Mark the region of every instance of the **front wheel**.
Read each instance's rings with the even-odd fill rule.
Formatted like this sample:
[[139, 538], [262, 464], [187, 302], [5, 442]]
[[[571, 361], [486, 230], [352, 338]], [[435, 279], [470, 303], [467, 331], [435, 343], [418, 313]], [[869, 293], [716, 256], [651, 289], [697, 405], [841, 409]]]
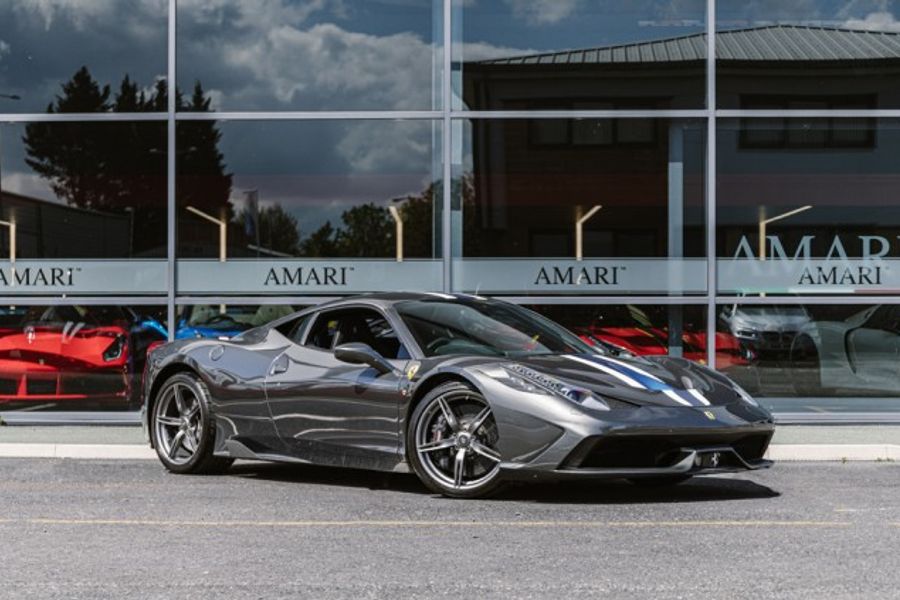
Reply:
[[407, 429], [407, 444], [409, 459], [415, 472], [426, 486], [434, 491], [450, 497], [465, 498], [483, 497], [501, 490], [500, 468], [501, 456], [497, 449], [499, 434], [490, 405], [480, 393], [462, 382], [447, 382], [430, 391], [414, 410]]
[[233, 459], [214, 456], [215, 427], [208, 406], [209, 393], [204, 383], [195, 375], [188, 373], [179, 373], [167, 380], [160, 388], [151, 415], [150, 430], [154, 446], [160, 460], [169, 471], [182, 474], [209, 474], [222, 472], [232, 463]]

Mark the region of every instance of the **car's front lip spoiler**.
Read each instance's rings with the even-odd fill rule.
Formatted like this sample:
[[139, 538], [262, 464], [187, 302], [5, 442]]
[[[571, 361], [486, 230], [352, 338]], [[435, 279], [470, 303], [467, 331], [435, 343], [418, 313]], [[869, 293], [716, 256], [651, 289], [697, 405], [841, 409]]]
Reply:
[[[719, 473], [730, 473], [770, 468], [774, 463], [770, 460], [762, 459], [754, 461], [745, 461], [732, 447], [705, 447], [701, 449], [684, 448], [685, 456], [673, 465], [665, 467], [631, 468], [566, 468], [551, 470], [538, 470], [515, 468], [505, 468], [501, 464], [501, 470], [505, 478], [525, 480], [542, 479], [612, 479], [675, 476], [682, 475], [703, 475]], [[732, 464], [717, 466], [704, 465], [701, 459], [705, 455], [715, 454], [726, 455], [733, 460]]]

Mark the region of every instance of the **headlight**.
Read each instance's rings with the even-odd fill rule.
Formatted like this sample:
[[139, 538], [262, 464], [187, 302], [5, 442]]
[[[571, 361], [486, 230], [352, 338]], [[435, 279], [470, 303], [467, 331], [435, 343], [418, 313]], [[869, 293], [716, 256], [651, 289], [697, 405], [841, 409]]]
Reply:
[[527, 393], [544, 394], [558, 396], [590, 409], [607, 411], [611, 409], [608, 404], [589, 390], [572, 385], [519, 364], [513, 364], [482, 371], [487, 375], [513, 389]]
[[743, 400], [752, 405], [758, 407], [759, 403], [745, 390], [741, 386], [736, 383], [732, 381], [732, 386], [734, 390]]
[[124, 353], [126, 342], [125, 337], [121, 335], [117, 335], [115, 339], [106, 349], [102, 354], [103, 361], [110, 362], [119, 359]]

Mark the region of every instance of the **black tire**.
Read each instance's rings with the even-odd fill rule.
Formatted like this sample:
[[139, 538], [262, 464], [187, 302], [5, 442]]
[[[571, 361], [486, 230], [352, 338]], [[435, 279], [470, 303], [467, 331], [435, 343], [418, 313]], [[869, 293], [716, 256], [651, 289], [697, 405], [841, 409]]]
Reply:
[[790, 360], [790, 370], [792, 385], [799, 396], [818, 396], [822, 394], [821, 379], [821, 367], [818, 349], [814, 341], [806, 335], [796, 337], [791, 345]]
[[641, 487], [667, 487], [680, 484], [691, 479], [692, 475], [673, 475], [669, 476], [664, 476], [628, 479], [627, 481], [636, 486]]
[[[408, 461], [419, 478], [430, 490], [452, 498], [483, 498], [497, 493], [505, 487], [499, 468], [500, 455], [495, 449], [499, 436], [490, 406], [482, 394], [469, 385], [460, 381], [452, 381], [440, 385], [429, 392], [417, 405], [407, 425], [406, 442]], [[456, 428], [452, 426], [442, 405], [450, 407], [451, 415], [456, 421]], [[445, 448], [422, 450], [429, 445], [451, 444]], [[441, 464], [453, 464], [452, 473]], [[457, 463], [462, 463], [462, 469], [456, 470]], [[471, 478], [465, 482], [467, 470]]]
[[[205, 384], [193, 373], [183, 372], [172, 376], [161, 386], [154, 400], [149, 423], [151, 438], [159, 458], [167, 470], [180, 474], [218, 474], [224, 472], [233, 462], [232, 458], [214, 456], [215, 436], [215, 425], [209, 409], [209, 391]], [[183, 410], [189, 401], [191, 410]]]

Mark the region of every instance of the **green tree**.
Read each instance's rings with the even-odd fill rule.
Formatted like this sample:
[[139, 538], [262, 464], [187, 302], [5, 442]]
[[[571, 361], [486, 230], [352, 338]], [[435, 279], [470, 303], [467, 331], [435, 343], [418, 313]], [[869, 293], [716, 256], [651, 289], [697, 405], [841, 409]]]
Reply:
[[337, 235], [337, 243], [339, 255], [345, 257], [370, 258], [381, 258], [392, 255], [395, 244], [395, 233], [393, 220], [388, 210], [373, 203], [366, 203], [349, 209], [342, 214], [342, 221], [344, 226]]
[[[130, 213], [133, 223], [132, 255], [165, 256], [167, 191], [167, 130], [161, 123], [137, 122], [102, 122], [30, 123], [23, 138], [27, 155], [26, 162], [39, 175], [48, 180], [54, 193], [68, 204], [80, 208], [121, 214]], [[231, 175], [227, 174], [223, 156], [217, 147], [222, 137], [214, 121], [180, 124], [176, 136], [179, 206], [193, 205], [215, 214], [224, 214], [230, 219], [233, 212], [230, 205]], [[126, 74], [113, 97], [109, 85], [101, 86], [91, 75], [87, 67], [82, 67], [62, 87], [62, 92], [47, 108], [48, 113], [75, 112], [83, 113], [114, 112], [140, 113], [166, 111], [168, 102], [168, 86], [164, 80], [158, 80], [149, 95]], [[185, 102], [178, 93], [176, 100], [181, 111], [209, 111], [210, 103], [198, 81], [189, 102]]]
[[337, 231], [332, 225], [330, 221], [328, 221], [300, 243], [300, 255], [305, 257], [314, 258], [325, 258], [338, 256]]
[[[259, 244], [261, 248], [295, 256], [300, 253], [300, 246], [299, 223], [295, 217], [276, 204], [259, 209], [257, 218], [250, 214], [248, 209], [241, 210], [238, 221], [246, 233], [254, 227], [258, 228], [259, 234]], [[250, 243], [256, 243], [255, 234], [246, 234]]]

